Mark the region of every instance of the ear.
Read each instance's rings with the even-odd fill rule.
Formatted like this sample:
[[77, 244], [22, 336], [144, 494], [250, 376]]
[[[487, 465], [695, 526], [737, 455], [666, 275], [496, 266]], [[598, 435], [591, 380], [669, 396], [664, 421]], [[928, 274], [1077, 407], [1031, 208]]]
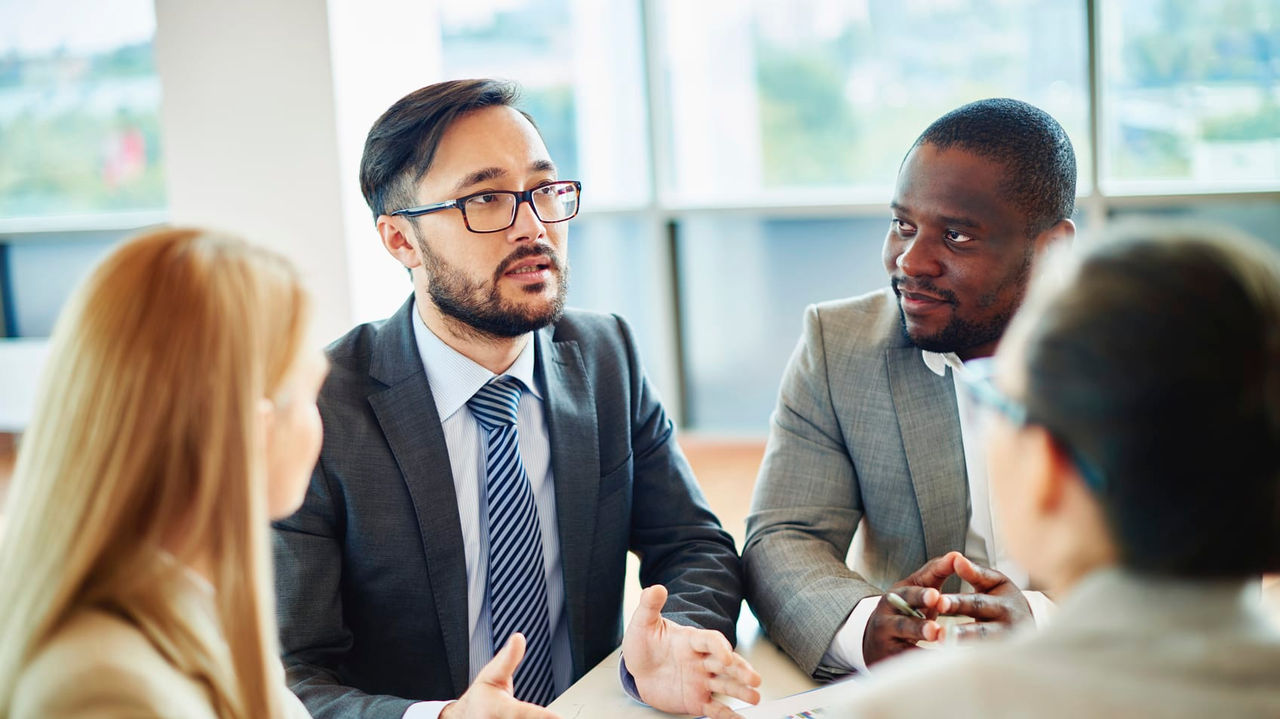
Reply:
[[1076, 234], [1076, 228], [1072, 219], [1064, 219], [1059, 221], [1039, 234], [1034, 241], [1035, 247], [1034, 251], [1037, 259], [1052, 248], [1060, 246], [1065, 246], [1073, 241]]
[[258, 400], [255, 407], [255, 428], [260, 448], [268, 449], [273, 434], [275, 421], [275, 404], [270, 399], [263, 397]]
[[1069, 455], [1056, 439], [1043, 427], [1032, 425], [1023, 430], [1028, 434], [1026, 451], [1033, 453], [1036, 461], [1027, 464], [1035, 469], [1024, 480], [1028, 485], [1029, 499], [1034, 510], [1041, 515], [1054, 515], [1062, 506], [1071, 482], [1080, 481]]
[[412, 231], [408, 226], [408, 220], [387, 215], [380, 215], [376, 221], [376, 226], [385, 249], [405, 267], [411, 270], [422, 265], [422, 260], [416, 243], [411, 235]]

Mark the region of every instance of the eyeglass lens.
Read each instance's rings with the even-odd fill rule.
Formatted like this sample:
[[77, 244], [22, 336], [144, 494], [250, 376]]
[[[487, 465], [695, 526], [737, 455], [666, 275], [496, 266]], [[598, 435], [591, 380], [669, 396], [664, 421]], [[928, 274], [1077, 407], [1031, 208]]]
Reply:
[[[469, 227], [474, 231], [493, 231], [505, 229], [514, 223], [517, 207], [517, 194], [510, 192], [494, 192], [469, 197], [463, 205]], [[576, 186], [569, 182], [558, 182], [535, 188], [531, 194], [531, 203], [538, 219], [544, 222], [557, 222], [569, 219], [576, 214], [578, 203], [578, 192]]]

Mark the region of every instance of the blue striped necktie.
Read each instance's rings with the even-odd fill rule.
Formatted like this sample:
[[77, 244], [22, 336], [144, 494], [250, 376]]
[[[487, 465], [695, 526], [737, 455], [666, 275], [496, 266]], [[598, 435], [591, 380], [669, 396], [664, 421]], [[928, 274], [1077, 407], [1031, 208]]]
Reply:
[[514, 676], [514, 694], [517, 699], [545, 706], [554, 698], [546, 579], [539, 517], [531, 486], [518, 451], [517, 413], [521, 392], [520, 381], [503, 375], [488, 382], [466, 404], [487, 434], [486, 478], [489, 531], [488, 583], [492, 644], [495, 654], [515, 631], [523, 633], [527, 640], [526, 653]]

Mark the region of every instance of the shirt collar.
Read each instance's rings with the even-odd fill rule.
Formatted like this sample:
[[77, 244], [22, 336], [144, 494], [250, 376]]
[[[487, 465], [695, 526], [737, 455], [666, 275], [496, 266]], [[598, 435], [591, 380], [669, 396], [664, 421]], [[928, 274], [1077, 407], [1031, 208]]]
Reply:
[[945, 377], [946, 373], [946, 368], [949, 366], [954, 370], [958, 371], [963, 369], [963, 363], [954, 352], [944, 353], [939, 353], [923, 350], [921, 352], [923, 360], [926, 365], [932, 372], [941, 377]]
[[[429, 329], [417, 311], [416, 302], [411, 309], [415, 339], [436, 406], [440, 421], [445, 421], [455, 413], [485, 384], [497, 375], [453, 349]], [[519, 380], [534, 397], [541, 400], [543, 396], [534, 379], [534, 347], [537, 337], [532, 335], [514, 362], [503, 374]]]

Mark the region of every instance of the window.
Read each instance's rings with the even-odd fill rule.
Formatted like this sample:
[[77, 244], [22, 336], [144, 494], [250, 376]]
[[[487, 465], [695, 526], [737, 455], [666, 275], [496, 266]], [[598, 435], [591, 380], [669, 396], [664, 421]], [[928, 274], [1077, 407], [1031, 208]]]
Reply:
[[676, 203], [806, 204], [816, 197], [828, 202], [885, 201], [900, 162], [915, 137], [938, 116], [966, 102], [990, 96], [1011, 96], [1033, 103], [1056, 117], [1066, 127], [1081, 158], [1089, 157], [1085, 5], [1054, 0], [766, 0], [702, 2], [660, 1], [663, 42], [663, 67], [672, 124], [670, 200]]
[[0, 173], [0, 219], [25, 218], [163, 210], [165, 202], [159, 143], [159, 84], [150, 50], [155, 27], [152, 4], [146, 0], [129, 0], [107, 4], [84, 0], [61, 0], [57, 2], [7, 2], [0, 6]]
[[1098, 4], [1102, 19], [1104, 151], [1101, 157], [1105, 190], [1122, 194], [1169, 191], [1190, 192], [1210, 190], [1275, 190], [1280, 181], [1280, 4], [1273, 0], [1234, 0], [1205, 4], [1194, 0], [1133, 0]]
[[[1274, 236], [1280, 186], [1280, 5], [1274, 0], [1129, 0], [1122, 3], [1082, 0], [575, 0], [557, 5], [505, 0], [441, 9], [445, 76], [499, 76], [521, 81], [555, 160], [584, 181], [583, 212], [572, 233], [572, 304], [622, 313], [631, 320], [650, 366], [674, 368], [656, 384], [670, 397], [678, 390], [685, 426], [712, 432], [763, 435], [786, 361], [796, 345], [805, 305], [886, 287], [880, 255], [896, 171], [911, 142], [934, 118], [966, 102], [992, 96], [1016, 97], [1043, 108], [1061, 122], [1074, 142], [1079, 166], [1078, 224], [1086, 238], [1113, 218], [1173, 214], [1232, 224]], [[1234, 191], [1221, 201], [1204, 195]], [[1184, 201], [1168, 193], [1197, 193]]]
[[679, 255], [682, 323], [685, 329], [683, 366], [687, 377], [686, 421], [689, 426], [734, 434], [760, 434], [766, 432], [783, 371], [800, 335], [804, 308], [811, 303], [870, 292], [886, 285], [880, 250], [888, 227], [887, 209], [884, 218], [791, 218], [749, 214], [728, 217], [716, 214], [698, 215], [682, 223]]

